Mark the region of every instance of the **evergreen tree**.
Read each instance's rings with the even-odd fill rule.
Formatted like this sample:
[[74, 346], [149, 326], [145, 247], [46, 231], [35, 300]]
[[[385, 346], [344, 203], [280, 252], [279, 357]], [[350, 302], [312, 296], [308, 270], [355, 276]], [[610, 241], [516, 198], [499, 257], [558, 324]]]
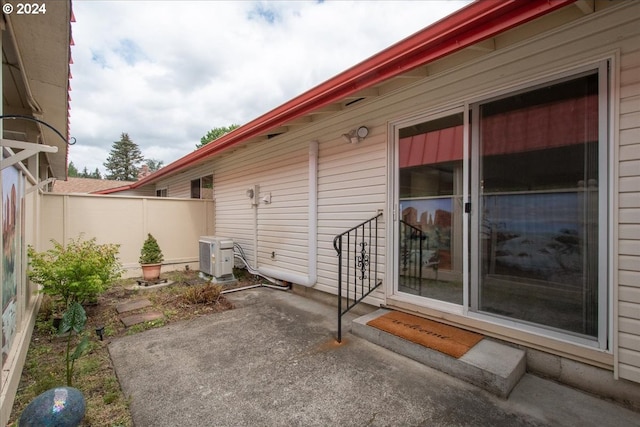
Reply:
[[86, 165], [80, 173], [78, 169], [71, 161], [68, 165], [68, 176], [71, 177], [87, 178], [98, 179], [102, 179], [101, 173], [97, 167], [94, 172], [89, 172]]
[[122, 133], [120, 141], [114, 142], [109, 156], [104, 164], [107, 171], [107, 179], [123, 181], [136, 181], [138, 176], [138, 166], [144, 159], [138, 145], [132, 141], [127, 133]]
[[78, 171], [73, 162], [69, 162], [68, 167], [68, 176], [71, 177], [78, 177]]
[[150, 172], [154, 172], [158, 170], [164, 166], [164, 162], [161, 160], [151, 159], [147, 159], [145, 160]]

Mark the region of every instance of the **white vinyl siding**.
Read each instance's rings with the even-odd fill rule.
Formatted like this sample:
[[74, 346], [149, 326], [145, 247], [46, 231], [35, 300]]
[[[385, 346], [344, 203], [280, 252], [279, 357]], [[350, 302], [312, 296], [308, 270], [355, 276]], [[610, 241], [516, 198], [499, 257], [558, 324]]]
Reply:
[[[188, 169], [182, 173], [170, 177], [164, 180], [159, 181], [155, 186], [153, 190], [155, 196], [155, 189], [167, 189], [167, 197], [184, 198], [191, 198], [191, 180], [212, 174], [213, 170], [210, 162], [201, 165]], [[214, 178], [214, 186], [216, 184]]]
[[[258, 266], [284, 270], [303, 275], [307, 275], [308, 265], [308, 141], [285, 141], [271, 140], [240, 149], [230, 156], [225, 156], [214, 162], [214, 198], [225, 201], [216, 205], [216, 235], [233, 238], [235, 242], [241, 245], [251, 265], [255, 265], [254, 250], [254, 239], [257, 239], [258, 255]], [[255, 209], [245, 192], [256, 184], [260, 187], [257, 196], [259, 203]], [[271, 203], [264, 203], [262, 198], [271, 194]], [[253, 214], [257, 208], [257, 217]]]
[[635, 28], [636, 42], [634, 46], [625, 44], [621, 52], [619, 124], [620, 128], [619, 138], [620, 142], [619, 156], [618, 181], [619, 196], [618, 229], [619, 244], [618, 249], [618, 331], [617, 372], [621, 378], [640, 382], [640, 43], [637, 42], [640, 31]]
[[[359, 224], [376, 216], [386, 206], [386, 128], [384, 118], [381, 111], [370, 111], [366, 123], [355, 120], [350, 121], [351, 125], [344, 125], [326, 137], [332, 138], [328, 143], [320, 143], [318, 175], [318, 288], [337, 295], [337, 254], [333, 247], [333, 240], [335, 236]], [[349, 144], [342, 139], [341, 134], [362, 124], [369, 127], [370, 133], [366, 138], [357, 144]], [[379, 279], [384, 278], [385, 227], [386, 215], [379, 223], [378, 271]], [[373, 293], [371, 303], [381, 303], [383, 296], [383, 291], [381, 287]], [[374, 118], [373, 113], [381, 116]]]
[[150, 197], [155, 196], [155, 188], [151, 186], [142, 187], [131, 190], [120, 191], [116, 193], [119, 196], [123, 196], [146, 197]]
[[[374, 216], [385, 207], [386, 199], [386, 129], [383, 115], [377, 122], [371, 119], [366, 124], [375, 126], [374, 131], [360, 144], [346, 144], [341, 135], [355, 126], [326, 123], [321, 127], [322, 135], [305, 133], [284, 135], [275, 139], [249, 145], [213, 161], [209, 165], [214, 172], [214, 199], [222, 201], [216, 204], [216, 235], [233, 238], [243, 248], [250, 264], [254, 266], [254, 234], [256, 218], [246, 191], [255, 185], [259, 186], [257, 214], [257, 230], [258, 266], [303, 275], [309, 274], [308, 246], [309, 188], [309, 147], [312, 140], [319, 139], [318, 166], [318, 206], [317, 289], [337, 295], [337, 263], [332, 241], [336, 235]], [[384, 225], [380, 229], [379, 265], [381, 278], [384, 272]], [[263, 197], [271, 195], [271, 203], [263, 203]], [[377, 299], [382, 297], [382, 291], [378, 291]]]

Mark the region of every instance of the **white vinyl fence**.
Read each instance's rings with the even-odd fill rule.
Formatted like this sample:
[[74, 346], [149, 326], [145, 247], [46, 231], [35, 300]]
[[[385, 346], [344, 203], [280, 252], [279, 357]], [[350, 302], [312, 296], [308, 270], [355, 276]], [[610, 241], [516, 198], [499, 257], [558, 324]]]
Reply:
[[36, 250], [43, 251], [52, 247], [51, 240], [63, 243], [82, 235], [84, 240], [96, 237], [98, 244], [111, 243], [120, 244], [120, 260], [125, 270], [124, 277], [139, 277], [141, 273], [138, 261], [141, 247], [148, 233], [152, 234], [158, 241], [164, 255], [163, 271], [170, 271], [184, 268], [187, 264], [191, 269], [198, 269], [199, 236], [213, 235], [215, 228], [213, 200], [144, 197], [46, 193], [42, 199], [39, 238]]

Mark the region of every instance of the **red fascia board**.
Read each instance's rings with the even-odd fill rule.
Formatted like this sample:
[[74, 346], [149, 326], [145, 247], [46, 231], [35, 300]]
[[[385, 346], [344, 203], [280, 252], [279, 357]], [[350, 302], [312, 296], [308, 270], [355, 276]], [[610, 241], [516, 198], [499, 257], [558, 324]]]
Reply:
[[119, 187], [112, 188], [93, 192], [90, 194], [96, 194], [105, 195], [119, 192], [128, 190], [134, 188], [134, 187], [137, 182], [134, 184], [126, 185]]
[[144, 178], [133, 185], [135, 187], [150, 183], [162, 177], [204, 160], [222, 151], [294, 119], [337, 101], [355, 92], [368, 88], [385, 80], [441, 58], [572, 3], [577, 0], [479, 0], [465, 7], [411, 36], [403, 40], [265, 114]]

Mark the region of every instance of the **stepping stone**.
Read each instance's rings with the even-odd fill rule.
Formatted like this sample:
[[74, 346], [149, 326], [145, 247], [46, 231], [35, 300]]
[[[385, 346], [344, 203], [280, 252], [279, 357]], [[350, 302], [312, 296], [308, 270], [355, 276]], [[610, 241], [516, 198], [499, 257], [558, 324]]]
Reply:
[[145, 313], [128, 316], [122, 317], [120, 319], [127, 328], [134, 325], [159, 319], [164, 318], [163, 314], [158, 312], [148, 312], [150, 313]]
[[135, 300], [122, 303], [116, 305], [116, 309], [118, 313], [122, 313], [136, 310], [142, 308], [147, 307], [152, 305], [151, 301], [147, 299], [138, 299], [140, 300]]

